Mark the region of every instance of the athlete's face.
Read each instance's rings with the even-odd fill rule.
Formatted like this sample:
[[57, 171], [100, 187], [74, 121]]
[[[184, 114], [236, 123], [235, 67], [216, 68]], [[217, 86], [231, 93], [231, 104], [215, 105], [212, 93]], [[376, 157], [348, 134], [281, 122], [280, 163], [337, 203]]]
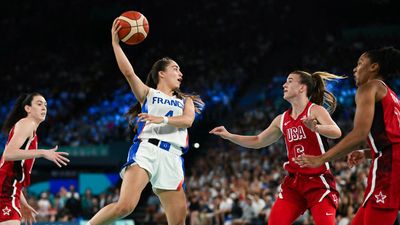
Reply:
[[34, 117], [33, 118], [36, 120], [40, 122], [44, 121], [46, 117], [47, 111], [47, 103], [44, 97], [40, 95], [36, 95], [38, 96], [34, 96], [32, 102], [31, 101], [31, 106], [27, 105], [25, 107], [26, 112], [27, 110], [28, 116]]
[[359, 86], [366, 83], [367, 81], [377, 74], [378, 64], [376, 63], [372, 63], [370, 59], [367, 54], [363, 53], [360, 57], [357, 63], [357, 66], [353, 69], [356, 86]]
[[283, 96], [285, 100], [288, 100], [299, 95], [301, 93], [305, 91], [305, 85], [300, 83], [300, 76], [301, 75], [292, 73], [293, 74], [289, 74], [286, 81], [283, 86], [283, 92], [284, 92]]
[[181, 73], [179, 65], [175, 62], [176, 61], [171, 60], [167, 67], [166, 67], [164, 71], [161, 72], [161, 77], [162, 75], [164, 79], [167, 85], [167, 86], [171, 88], [171, 90], [174, 90], [180, 87], [181, 83], [183, 79], [183, 74]]

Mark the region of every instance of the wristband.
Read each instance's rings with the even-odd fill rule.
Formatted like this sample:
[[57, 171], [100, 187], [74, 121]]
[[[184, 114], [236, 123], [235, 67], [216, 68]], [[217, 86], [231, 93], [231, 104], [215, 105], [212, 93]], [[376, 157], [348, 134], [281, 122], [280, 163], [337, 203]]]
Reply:
[[167, 118], [169, 117], [163, 116], [163, 119], [162, 124], [168, 124], [169, 119]]

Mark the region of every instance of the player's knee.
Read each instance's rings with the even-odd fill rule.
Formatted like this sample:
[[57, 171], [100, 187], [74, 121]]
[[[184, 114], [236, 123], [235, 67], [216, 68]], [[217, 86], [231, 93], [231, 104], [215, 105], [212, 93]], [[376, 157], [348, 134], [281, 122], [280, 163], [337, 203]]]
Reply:
[[129, 204], [117, 203], [115, 207], [115, 211], [119, 218], [120, 217], [125, 217], [131, 214], [135, 208], [137, 206], [133, 204]]

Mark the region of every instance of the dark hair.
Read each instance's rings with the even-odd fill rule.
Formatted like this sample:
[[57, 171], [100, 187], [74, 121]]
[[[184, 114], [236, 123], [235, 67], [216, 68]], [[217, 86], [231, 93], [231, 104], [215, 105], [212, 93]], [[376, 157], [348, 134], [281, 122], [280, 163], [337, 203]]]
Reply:
[[16, 100], [12, 109], [8, 115], [7, 116], [2, 128], [2, 131], [7, 134], [8, 134], [13, 126], [21, 119], [27, 117], [27, 113], [25, 110], [25, 106], [27, 105], [31, 106], [32, 101], [35, 96], [43, 96], [39, 93], [35, 92], [33, 93], [20, 95]]
[[[145, 83], [148, 87], [156, 89], [159, 81], [158, 74], [161, 71], [165, 71], [166, 67], [174, 60], [168, 57], [163, 57], [155, 62], [147, 76], [146, 82]], [[193, 94], [184, 93], [179, 90], [180, 89], [176, 89], [175, 88], [174, 93], [178, 98], [183, 99], [187, 98], [188, 97], [192, 99], [194, 103], [196, 113], [201, 113], [202, 108], [204, 107], [204, 103], [201, 99], [199, 95]], [[139, 102], [130, 107], [127, 113], [125, 114], [128, 119], [130, 123], [132, 123], [141, 110], [141, 106]]]
[[376, 63], [379, 64], [379, 75], [383, 76], [383, 78], [389, 78], [395, 75], [399, 75], [400, 73], [400, 51], [397, 49], [393, 47], [382, 47], [384, 48], [370, 50], [366, 52], [365, 53], [372, 63]]
[[343, 79], [347, 77], [345, 77], [336, 75], [325, 72], [314, 72], [313, 74], [303, 71], [294, 71], [293, 74], [298, 74], [300, 77], [300, 83], [307, 85], [307, 96], [310, 100], [312, 102], [319, 105], [326, 107], [329, 113], [333, 113], [335, 111], [337, 104], [335, 96], [330, 92], [326, 90], [326, 84], [325, 80], [332, 80]]

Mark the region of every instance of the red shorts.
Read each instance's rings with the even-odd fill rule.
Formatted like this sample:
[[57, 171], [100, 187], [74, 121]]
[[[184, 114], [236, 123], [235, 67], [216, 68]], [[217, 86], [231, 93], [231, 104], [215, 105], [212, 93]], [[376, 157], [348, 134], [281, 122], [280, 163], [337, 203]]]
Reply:
[[359, 208], [351, 224], [352, 225], [377, 225], [375, 224], [384, 225], [391, 225], [396, 224], [395, 222], [397, 218], [399, 209], [390, 209], [384, 208], [374, 207], [375, 205], [372, 201], [368, 201], [364, 207], [362, 206]]
[[330, 199], [333, 205], [337, 208], [339, 199], [339, 194], [336, 188], [336, 184], [333, 175], [329, 172], [321, 175], [312, 175], [314, 176], [299, 174], [290, 174], [286, 176], [282, 184], [281, 189], [281, 193], [279, 194], [279, 198], [294, 202], [306, 209], [310, 209], [315, 205], [321, 202], [325, 198]]
[[0, 222], [2, 222], [12, 220], [21, 220], [20, 211], [20, 210], [19, 206], [13, 207], [11, 201], [6, 201], [0, 200]]

